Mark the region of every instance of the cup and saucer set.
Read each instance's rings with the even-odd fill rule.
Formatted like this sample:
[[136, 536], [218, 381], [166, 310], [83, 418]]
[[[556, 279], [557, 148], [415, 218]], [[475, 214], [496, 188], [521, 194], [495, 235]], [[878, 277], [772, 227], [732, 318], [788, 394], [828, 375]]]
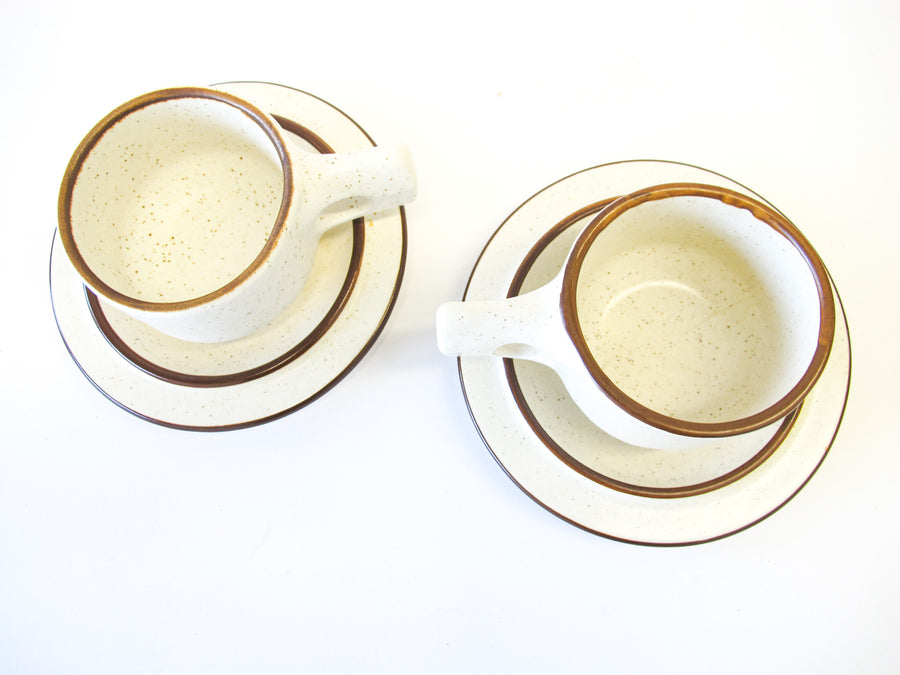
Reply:
[[[334, 225], [305, 247], [303, 268], [307, 278], [302, 293], [295, 293], [285, 308], [264, 326], [242, 336], [222, 341], [178, 336], [164, 326], [154, 326], [123, 299], [89, 283], [66, 254], [62, 227], [53, 240], [50, 271], [53, 308], [63, 340], [82, 373], [110, 400], [142, 418], [171, 427], [195, 430], [226, 430], [261, 424], [297, 410], [330, 390], [361, 360], [382, 330], [393, 308], [404, 272], [407, 244], [406, 215], [400, 202]], [[283, 139], [299, 155], [324, 155], [362, 151], [376, 145], [363, 129], [341, 111], [315, 96], [284, 86], [253, 82], [237, 82], [213, 86], [230, 100], [200, 99], [245, 116], [242, 110], [229, 105], [232, 98], [252, 102], [257, 111], [267, 114]], [[176, 243], [158, 224], [142, 234], [148, 240]], [[72, 159], [76, 164], [87, 143], [104, 132], [96, 128]], [[239, 245], [225, 240], [220, 246], [230, 259]], [[198, 130], [186, 127], [180, 145], [198, 137]], [[148, 251], [148, 260], [171, 260], [163, 253]], [[272, 144], [265, 131], [274, 132], [267, 126], [259, 142]], [[177, 178], [197, 182], [186, 170]], [[244, 261], [254, 262], [252, 251], [244, 251]], [[136, 241], [128, 255], [141, 255]], [[123, 197], [121, 211], [133, 206]], [[163, 305], [158, 313], [164, 320], [168, 309]], [[155, 164], [157, 158], [147, 156], [142, 162]], [[250, 324], [238, 320], [239, 333]], [[104, 184], [84, 188], [100, 192]], [[187, 324], [202, 322], [188, 317]], [[70, 165], [68, 177], [78, 168]], [[154, 109], [147, 104], [137, 111]], [[97, 126], [109, 126], [109, 119]]]
[[[677, 162], [640, 160], [599, 165], [567, 176], [530, 197], [493, 232], [477, 259], [461, 301], [442, 304], [435, 317], [438, 348], [457, 360], [463, 396], [482, 440], [507, 475], [538, 504], [580, 528], [617, 541], [663, 546], [703, 543], [739, 532], [774, 513], [797, 493], [821, 465], [840, 426], [849, 388], [851, 343], [837, 288], [811, 243], [787, 217], [751, 190], [717, 173]], [[50, 265], [51, 300], [62, 339], [80, 370], [111, 401], [148, 421], [185, 430], [227, 430], [268, 422], [310, 403], [330, 389], [357, 364], [378, 337], [396, 300], [406, 256], [405, 205], [415, 198], [416, 180], [412, 159], [404, 146], [381, 148], [347, 115], [313, 95], [274, 84], [242, 82], [153, 92], [122, 105], [97, 124], [75, 151], [63, 179]]]

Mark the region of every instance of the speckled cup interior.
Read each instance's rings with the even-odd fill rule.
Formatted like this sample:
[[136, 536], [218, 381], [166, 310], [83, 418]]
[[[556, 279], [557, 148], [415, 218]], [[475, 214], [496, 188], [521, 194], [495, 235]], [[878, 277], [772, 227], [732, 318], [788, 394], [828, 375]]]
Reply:
[[576, 244], [577, 278], [569, 281], [576, 292], [570, 317], [580, 351], [599, 382], [639, 416], [679, 420], [689, 425], [728, 424], [763, 414], [785, 414], [822, 369], [833, 332], [833, 309], [826, 306], [823, 296], [830, 286], [813, 250], [781, 215], [743, 198], [737, 202], [709, 191], [684, 188], [667, 193], [654, 187], [652, 196], [626, 197], [599, 214]]
[[66, 226], [86, 275], [108, 294], [142, 302], [181, 303], [216, 292], [241, 275], [260, 255], [272, 234], [283, 200], [285, 179], [279, 155], [265, 127], [238, 106], [219, 99], [187, 96], [140, 103], [96, 131], [68, 179], [71, 191]]

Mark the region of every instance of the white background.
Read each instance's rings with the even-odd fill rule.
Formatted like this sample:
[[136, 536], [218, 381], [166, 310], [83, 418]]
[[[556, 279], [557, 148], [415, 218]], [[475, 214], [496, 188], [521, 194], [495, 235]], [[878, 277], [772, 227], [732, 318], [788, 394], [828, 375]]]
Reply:
[[[883, 0], [792, 2], [788, 0], [587, 3], [401, 2], [81, 2], [4, 2], [0, 11], [0, 215], [4, 322], [0, 348], [0, 673], [366, 673], [575, 672], [896, 673], [900, 667], [900, 489], [900, 446], [897, 439], [900, 133], [900, 4]], [[833, 450], [808, 486], [776, 515], [737, 536], [695, 547], [662, 550], [618, 543], [583, 532], [543, 510], [508, 479], [483, 445], [466, 411], [454, 363], [434, 348], [433, 312], [441, 302], [460, 297], [478, 252], [508, 213], [547, 183], [595, 164], [637, 158], [672, 159], [710, 168], [750, 186], [790, 216], [813, 241], [835, 278], [849, 315], [854, 362], [850, 402]], [[53, 321], [46, 277], [59, 182], [71, 152], [93, 123], [122, 101], [159, 87], [247, 79], [281, 83], [322, 96], [357, 120], [380, 143], [406, 141], [419, 169], [419, 199], [409, 207], [409, 260], [397, 307], [381, 339], [358, 367], [323, 399], [283, 420], [249, 430], [215, 434], [180, 432], [152, 425], [114, 407], [85, 380], [68, 356]]]

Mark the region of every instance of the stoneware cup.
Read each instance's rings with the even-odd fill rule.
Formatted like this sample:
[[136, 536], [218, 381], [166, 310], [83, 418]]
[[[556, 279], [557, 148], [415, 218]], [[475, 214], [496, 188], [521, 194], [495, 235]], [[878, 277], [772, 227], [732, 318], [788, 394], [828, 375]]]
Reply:
[[159, 90], [125, 103], [97, 124], [77, 148], [64, 174], [59, 201], [59, 233], [67, 254], [86, 285], [108, 302], [168, 335], [195, 342], [223, 342], [252, 334], [280, 314], [297, 295], [308, 276], [322, 233], [357, 217], [398, 206], [414, 199], [416, 182], [412, 160], [406, 147], [376, 148], [347, 154], [319, 155], [307, 152], [268, 115], [246, 100], [206, 87]]
[[715, 439], [740, 434], [774, 424], [799, 405], [817, 379], [827, 360], [834, 334], [834, 302], [826, 270], [812, 246], [783, 215], [763, 203], [724, 188], [697, 184], [670, 184], [651, 187], [617, 199], [601, 211], [578, 236], [559, 274], [544, 287], [506, 300], [446, 303], [437, 310], [438, 347], [447, 355], [507, 357], [534, 360], [557, 372], [573, 400], [592, 422], [610, 434], [633, 445], [659, 449], [687, 449]]

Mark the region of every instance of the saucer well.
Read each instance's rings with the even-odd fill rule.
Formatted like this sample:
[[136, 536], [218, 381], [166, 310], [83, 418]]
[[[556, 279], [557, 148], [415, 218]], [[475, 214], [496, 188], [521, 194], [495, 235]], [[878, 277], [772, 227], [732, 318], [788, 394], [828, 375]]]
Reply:
[[[113, 402], [144, 419], [167, 426], [195, 430], [223, 430], [251, 426], [275, 419], [306, 405], [328, 391], [359, 362], [383, 329], [395, 302], [404, 271], [407, 244], [405, 213], [402, 207], [352, 222], [328, 232], [319, 244], [312, 274], [302, 293], [282, 316], [260, 332], [233, 342], [208, 345], [186, 342], [166, 336], [109, 306], [85, 288], [66, 257], [58, 237], [54, 237], [50, 266], [51, 300], [60, 333], [69, 352], [86, 377]], [[234, 82], [214, 86], [251, 101], [274, 116], [283, 128], [305, 144], [311, 152], [353, 151], [375, 145], [362, 128], [345, 114], [317, 97], [285, 86], [254, 82]]]
[[[649, 545], [683, 545], [713, 540], [743, 530], [775, 512], [804, 486], [826, 455], [842, 418], [849, 384], [850, 345], [843, 310], [838, 312], [836, 338], [825, 372], [800, 409], [775, 428], [770, 427], [699, 450], [680, 452], [647, 450], [620, 443], [591, 424], [572, 402], [555, 373], [538, 363], [467, 356], [459, 360], [460, 379], [469, 410], [485, 443], [509, 477], [535, 501], [562, 518], [586, 530], [613, 539]], [[465, 294], [467, 300], [495, 299], [525, 292], [546, 283], [558, 271], [575, 236], [607, 200], [645, 186], [671, 182], [703, 182], [730, 188], [760, 199], [748, 189], [720, 175], [696, 167], [671, 162], [635, 161], [599, 166], [574, 174], [544, 189], [520, 206], [494, 233], [475, 266]], [[835, 304], [842, 309], [835, 289]]]

